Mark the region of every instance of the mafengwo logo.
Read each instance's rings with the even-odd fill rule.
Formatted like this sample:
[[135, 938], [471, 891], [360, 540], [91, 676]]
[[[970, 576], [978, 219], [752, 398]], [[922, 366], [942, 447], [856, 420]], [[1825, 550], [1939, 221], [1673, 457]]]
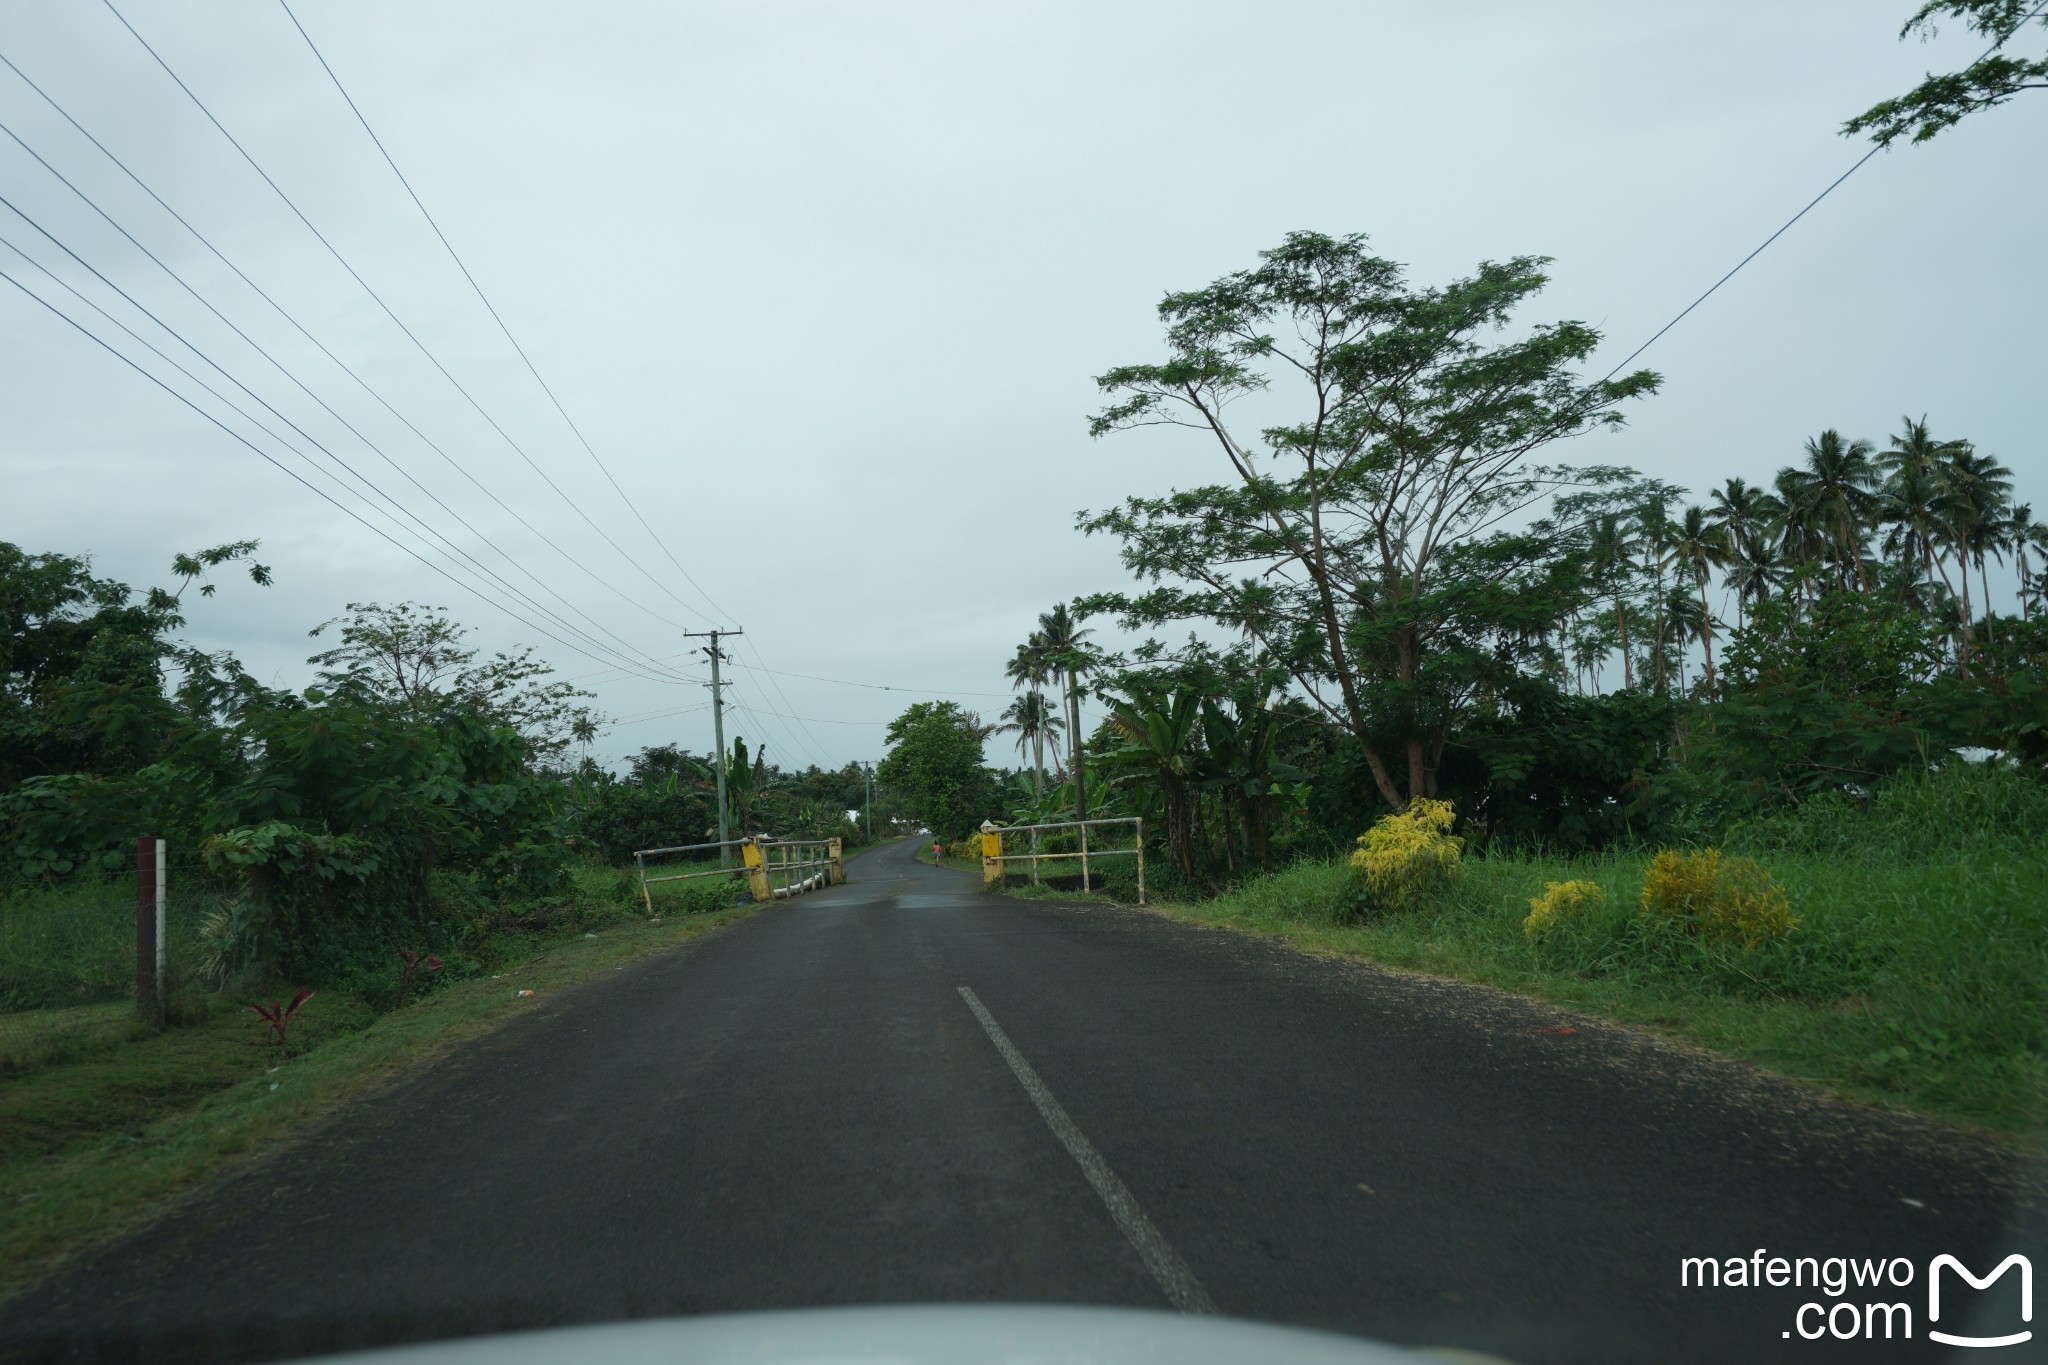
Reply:
[[2031, 1262], [2024, 1256], [2016, 1253], [2009, 1256], [1987, 1275], [1980, 1279], [1952, 1255], [1944, 1254], [1933, 1259], [1928, 1272], [1928, 1337], [1948, 1345], [1971, 1347], [1998, 1347], [2023, 1343], [2031, 1340], [2031, 1330], [2023, 1330], [1996, 1337], [1975, 1337], [1951, 1334], [1936, 1329], [1933, 1325], [1940, 1317], [1941, 1271], [1951, 1269], [1973, 1288], [1981, 1290], [1987, 1289], [2008, 1271], [2018, 1268], [2020, 1289], [2020, 1319], [2031, 1323], [2033, 1302]]
[[[1831, 1300], [1803, 1302], [1794, 1313], [1792, 1326], [1781, 1333], [1784, 1338], [1852, 1340], [1912, 1339], [1916, 1335], [1912, 1293], [1917, 1267], [1908, 1258], [1774, 1257], [1761, 1247], [1748, 1257], [1681, 1257], [1682, 1288], [1813, 1288]], [[1957, 1347], [1996, 1348], [2019, 1345], [2032, 1340], [2033, 1281], [2030, 1258], [2015, 1252], [1981, 1276], [1952, 1254], [1935, 1255], [1926, 1268], [1926, 1338]], [[1975, 1300], [1963, 1290], [1990, 1291], [2015, 1270], [2018, 1291], [2017, 1320], [2002, 1324], [1986, 1322], [1981, 1311], [1970, 1319], [1975, 1328], [2012, 1328], [1968, 1333], [1943, 1329], [1945, 1280], [1949, 1327], [1961, 1324]]]

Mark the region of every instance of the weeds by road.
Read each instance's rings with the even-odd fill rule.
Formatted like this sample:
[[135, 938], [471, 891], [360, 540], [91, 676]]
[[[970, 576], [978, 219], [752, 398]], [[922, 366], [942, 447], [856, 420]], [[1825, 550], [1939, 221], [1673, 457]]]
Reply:
[[[1394, 914], [1362, 910], [1353, 870], [1342, 862], [1307, 862], [1245, 882], [1211, 899], [1155, 903], [1151, 909], [1186, 921], [1287, 938], [1292, 945], [1492, 985], [1695, 1043], [1860, 1101], [1994, 1130], [2023, 1150], [2048, 1150], [2048, 900], [2048, 851], [2032, 833], [2040, 796], [2023, 785], [1949, 780], [1891, 788], [1868, 811], [1817, 801], [1794, 817], [1734, 830], [1727, 846], [1758, 858], [1787, 893], [1800, 925], [1786, 940], [1751, 949], [1706, 944], [1645, 921], [1637, 912], [1648, 849], [1574, 858], [1512, 853], [1467, 858], [1456, 886], [1420, 908]], [[1532, 936], [1524, 923], [1549, 883], [1592, 881], [1606, 893], [1600, 910]], [[1070, 894], [1011, 887], [1006, 895], [1077, 900]]]
[[[615, 911], [619, 896], [604, 894], [597, 910], [505, 947], [496, 972], [448, 984], [410, 1005], [381, 1012], [345, 990], [322, 990], [301, 1012], [282, 1063], [264, 1025], [231, 992], [179, 1026], [150, 1034], [132, 1022], [132, 1005], [95, 1006], [64, 1012], [63, 1047], [16, 1058], [0, 1100], [0, 1298], [24, 1288], [69, 1255], [157, 1217], [169, 1202], [338, 1106], [408, 1071], [560, 990], [629, 959], [668, 947], [751, 912], [750, 906], [649, 919]], [[657, 890], [657, 909], [681, 907]]]

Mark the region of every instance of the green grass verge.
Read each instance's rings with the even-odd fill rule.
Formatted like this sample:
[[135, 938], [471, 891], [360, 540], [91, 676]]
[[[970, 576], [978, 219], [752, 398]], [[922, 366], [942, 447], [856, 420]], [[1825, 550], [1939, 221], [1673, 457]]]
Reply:
[[[1734, 830], [1728, 851], [1754, 856], [1787, 893], [1800, 925], [1787, 940], [1753, 949], [1705, 944], [1637, 915], [1647, 851], [1584, 857], [1501, 855], [1467, 858], [1456, 885], [1422, 909], [1372, 915], [1343, 862], [1303, 863], [1245, 883], [1213, 899], [1156, 901], [1151, 909], [1180, 920], [1287, 938], [1292, 945], [1495, 986], [1697, 1044], [1859, 1101], [1989, 1130], [2020, 1151], [2048, 1152], [2048, 845], [2040, 838], [2041, 798], [1990, 780], [1943, 780], [1880, 793], [1867, 812], [1815, 802], [1795, 820]], [[1606, 906], [1534, 937], [1523, 931], [1531, 902], [1551, 881], [1592, 880], [1605, 891]], [[1004, 894], [1030, 899], [1081, 899], [1073, 894], [1011, 887]]]
[[486, 1031], [550, 995], [621, 962], [672, 946], [752, 911], [746, 907], [610, 924], [589, 937], [583, 928], [530, 941], [531, 956], [502, 962], [499, 974], [451, 983], [406, 1007], [378, 1015], [360, 1000], [339, 992], [320, 992], [292, 1027], [293, 1055], [281, 1064], [259, 1021], [228, 1000], [195, 1022], [148, 1035], [112, 1018], [88, 1021], [100, 1031], [68, 1052], [10, 1074], [0, 1092], [0, 1270], [0, 1299], [19, 1291], [79, 1251], [149, 1222], [179, 1197], [250, 1157], [269, 1152], [295, 1130], [387, 1081], [409, 1074], [449, 1048]]

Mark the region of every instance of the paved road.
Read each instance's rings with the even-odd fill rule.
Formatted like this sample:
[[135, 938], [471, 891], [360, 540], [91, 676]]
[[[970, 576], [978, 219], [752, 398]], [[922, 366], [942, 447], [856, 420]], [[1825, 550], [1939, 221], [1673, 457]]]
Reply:
[[[992, 1300], [1204, 1309], [1415, 1344], [1462, 1345], [1526, 1362], [1830, 1359], [1848, 1348], [1783, 1336], [1814, 1290], [1679, 1288], [1680, 1257], [1771, 1255], [1961, 1257], [1982, 1272], [2009, 1250], [2042, 1250], [2038, 1226], [2016, 1227], [2001, 1161], [1938, 1130], [1825, 1103], [1750, 1070], [1586, 1024], [1562, 1033], [1557, 1012], [1489, 992], [1300, 955], [1282, 945], [1187, 927], [1135, 911], [983, 897], [971, 875], [920, 867], [900, 844], [855, 862], [851, 884], [785, 904], [561, 996], [186, 1207], [144, 1239], [114, 1248], [1, 1310], [0, 1353], [22, 1358], [254, 1359], [469, 1332], [652, 1315], [829, 1304]], [[1913, 1343], [1856, 1347], [1854, 1359], [1927, 1359], [1924, 1288], [1915, 1280]]]

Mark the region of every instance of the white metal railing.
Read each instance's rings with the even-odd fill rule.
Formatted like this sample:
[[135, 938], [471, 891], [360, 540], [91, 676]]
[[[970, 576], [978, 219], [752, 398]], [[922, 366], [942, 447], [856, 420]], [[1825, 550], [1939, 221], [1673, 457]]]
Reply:
[[646, 862], [647, 857], [701, 851], [744, 847], [749, 840], [728, 840], [635, 851], [634, 855], [643, 893], [643, 901], [650, 916], [654, 914], [649, 887], [653, 883], [709, 877], [745, 875], [747, 869], [742, 861], [742, 865], [648, 877]]
[[[750, 839], [719, 841], [636, 851], [634, 855], [648, 915], [655, 914], [649, 888], [655, 883], [711, 877], [746, 877], [757, 900], [786, 897], [830, 884], [838, 874], [837, 839], [778, 840], [761, 835]], [[719, 850], [723, 862], [724, 851], [738, 847], [743, 854], [738, 865], [648, 876], [647, 858]]]
[[[984, 882], [991, 882], [999, 878], [1003, 866], [1010, 862], [1030, 862], [1033, 885], [1039, 884], [1041, 861], [1080, 859], [1083, 890], [1091, 889], [1089, 874], [1089, 858], [1132, 856], [1136, 857], [1138, 904], [1145, 904], [1144, 880], [1143, 817], [1131, 816], [1045, 823], [1027, 826], [997, 826], [991, 823], [982, 825]], [[1135, 841], [1133, 847], [1090, 850], [1089, 828], [1110, 825], [1130, 825], [1135, 827]], [[1078, 852], [1046, 853], [1040, 847], [1041, 831], [1078, 830]], [[1003, 847], [1005, 835], [1031, 833], [1031, 851], [1022, 853], [1005, 853]]]
[[[768, 875], [771, 894], [778, 898], [786, 898], [830, 883], [832, 861], [830, 854], [832, 839], [798, 840], [780, 840], [762, 839], [755, 841], [762, 854], [762, 869]], [[773, 880], [777, 873], [782, 874], [782, 885], [776, 886]], [[771, 853], [780, 854], [779, 858], [769, 858]]]

